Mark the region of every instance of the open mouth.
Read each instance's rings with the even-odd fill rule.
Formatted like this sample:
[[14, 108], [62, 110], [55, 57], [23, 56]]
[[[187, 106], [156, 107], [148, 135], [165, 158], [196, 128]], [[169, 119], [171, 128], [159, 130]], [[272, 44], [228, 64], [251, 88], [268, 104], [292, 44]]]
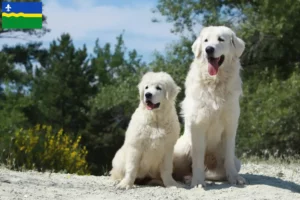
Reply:
[[217, 58], [212, 57], [208, 57], [208, 71], [211, 76], [213, 76], [217, 74], [218, 72], [219, 67], [221, 66], [224, 61], [225, 57], [223, 54], [222, 56], [221, 56]]
[[146, 103], [147, 106], [146, 106], [148, 110], [152, 110], [158, 108], [159, 108], [160, 104], [161, 103], [154, 104], [149, 100], [147, 100]]

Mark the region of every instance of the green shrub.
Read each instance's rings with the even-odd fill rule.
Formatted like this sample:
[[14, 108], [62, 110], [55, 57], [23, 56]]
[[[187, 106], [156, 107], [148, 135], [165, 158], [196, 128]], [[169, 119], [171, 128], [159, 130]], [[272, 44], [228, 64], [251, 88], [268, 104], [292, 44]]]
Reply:
[[74, 140], [61, 129], [58, 133], [53, 133], [51, 126], [37, 125], [32, 129], [24, 130], [22, 129], [16, 132], [10, 141], [10, 143], [2, 156], [5, 157], [4, 163], [13, 169], [18, 169], [22, 168], [29, 169], [35, 169], [41, 171], [50, 170], [56, 172], [61, 172], [61, 171], [69, 173], [88, 174], [88, 165], [85, 159], [88, 152], [84, 145], [82, 148], [79, 144], [81, 137], [80, 135]]
[[276, 72], [272, 72], [271, 78], [263, 80], [263, 74], [246, 81], [244, 85], [244, 95], [241, 101], [241, 112], [237, 142], [237, 146], [238, 154], [246, 156], [253, 155], [255, 156], [266, 157], [272, 156], [284, 158], [286, 156], [294, 156], [300, 154], [300, 87], [300, 74], [296, 65], [295, 71], [287, 80], [280, 80], [275, 76]]

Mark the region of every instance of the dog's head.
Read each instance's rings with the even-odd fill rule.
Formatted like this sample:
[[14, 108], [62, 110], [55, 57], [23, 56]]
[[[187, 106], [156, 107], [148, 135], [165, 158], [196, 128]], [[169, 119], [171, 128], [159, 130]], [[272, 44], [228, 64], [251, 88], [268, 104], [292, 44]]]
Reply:
[[237, 37], [235, 33], [229, 28], [224, 26], [209, 26], [211, 27], [206, 27], [202, 29], [200, 35], [192, 45], [192, 50], [194, 54], [196, 59], [204, 59], [208, 61], [208, 71], [211, 76], [218, 74], [218, 70], [226, 60], [229, 60], [235, 58], [239, 58], [242, 54], [245, 48], [245, 44], [244, 41]]
[[176, 97], [180, 91], [180, 87], [177, 86], [172, 77], [168, 74], [164, 72], [148, 72], [143, 76], [141, 81], [138, 86], [139, 90], [140, 98], [140, 100], [147, 109], [150, 110], [158, 109], [165, 106], [164, 105], [164, 104], [175, 101]]

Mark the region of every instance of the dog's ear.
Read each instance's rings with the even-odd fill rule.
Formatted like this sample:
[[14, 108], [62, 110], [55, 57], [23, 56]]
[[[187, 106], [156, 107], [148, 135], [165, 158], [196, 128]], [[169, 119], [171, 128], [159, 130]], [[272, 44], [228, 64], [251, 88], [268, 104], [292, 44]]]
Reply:
[[181, 88], [174, 83], [174, 84], [171, 85], [167, 87], [166, 96], [167, 99], [170, 100], [175, 100], [178, 94], [181, 90]]
[[201, 54], [201, 47], [202, 49], [201, 44], [201, 37], [199, 36], [194, 42], [191, 48], [192, 48], [192, 52], [194, 53], [195, 58], [199, 58]]
[[194, 54], [195, 58], [199, 58], [201, 54], [202, 48], [202, 36], [206, 27], [203, 27], [199, 35], [196, 39], [192, 45], [192, 51]]
[[143, 99], [144, 97], [145, 81], [146, 77], [150, 75], [148, 74], [154, 73], [152, 72], [141, 71], [140, 74], [140, 81], [137, 87], [138, 87], [140, 100], [141, 101], [145, 100]]
[[239, 58], [242, 54], [245, 48], [245, 44], [243, 40], [237, 37], [235, 33], [233, 33], [232, 36], [231, 40], [235, 53], [236, 57], [238, 57]]
[[143, 101], [144, 93], [144, 86], [142, 82], [142, 80], [138, 85], [139, 95], [140, 101]]

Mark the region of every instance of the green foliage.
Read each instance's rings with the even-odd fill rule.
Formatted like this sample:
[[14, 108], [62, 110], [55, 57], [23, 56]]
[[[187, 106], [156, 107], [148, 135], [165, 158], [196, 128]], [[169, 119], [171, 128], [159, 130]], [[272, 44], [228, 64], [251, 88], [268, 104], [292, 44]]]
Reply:
[[9, 134], [13, 132], [17, 129], [26, 126], [28, 118], [27, 118], [26, 114], [22, 111], [32, 104], [31, 99], [23, 95], [25, 94], [23, 89], [26, 83], [22, 80], [23, 74], [20, 70], [16, 69], [14, 65], [12, 64], [14, 56], [3, 51], [0, 54], [0, 137], [4, 135]]
[[85, 159], [87, 152], [85, 146], [81, 147], [79, 144], [81, 137], [79, 136], [73, 140], [68, 134], [64, 133], [62, 129], [55, 133], [52, 130], [52, 126], [38, 125], [31, 129], [25, 130], [21, 129], [16, 132], [11, 139], [9, 144], [3, 149], [1, 158], [7, 166], [9, 166], [13, 169], [36, 169], [40, 171], [45, 171], [50, 170], [55, 172], [59, 172], [63, 171], [67, 173], [88, 174], [88, 166]]
[[11, 56], [11, 60], [14, 65], [19, 65], [19, 68], [23, 69], [21, 70], [23, 71], [18, 70], [19, 74], [15, 75], [17, 82], [22, 86], [28, 86], [33, 83], [31, 82], [33, 78], [33, 77], [37, 63], [40, 63], [43, 67], [45, 64], [45, 59], [48, 55], [48, 51], [45, 49], [41, 49], [42, 43], [37, 43], [33, 42], [35, 43], [29, 43], [25, 45], [17, 45], [12, 47], [5, 45], [3, 46], [2, 50], [6, 55], [10, 55]]
[[4, 89], [5, 89], [4, 85], [9, 81], [16, 81], [16, 78], [18, 75], [17, 71], [14, 68], [11, 62], [12, 62], [12, 57], [14, 56], [4, 53], [5, 52], [0, 52], [0, 89], [0, 97], [3, 101], [4, 97]]
[[81, 49], [75, 49], [71, 37], [67, 34], [63, 34], [57, 43], [55, 40], [50, 46], [44, 65], [36, 69], [36, 76], [32, 88], [33, 100], [39, 112], [40, 118], [38, 123], [44, 123], [51, 124], [56, 129], [62, 128], [68, 132], [71, 132], [77, 134], [86, 127], [87, 119], [87, 113], [89, 109], [87, 105], [88, 98], [95, 93], [94, 87], [92, 85], [94, 80], [93, 69], [88, 63], [87, 51], [85, 46]]
[[137, 54], [136, 50], [128, 51], [125, 46], [123, 39], [123, 35], [121, 35], [116, 38], [117, 42], [113, 50], [112, 51], [111, 45], [107, 42], [102, 48], [99, 44], [99, 40], [97, 40], [94, 50], [94, 55], [91, 59], [91, 64], [95, 70], [95, 74], [97, 78], [97, 82], [99, 86], [114, 85], [118, 85], [125, 80], [128, 79], [128, 76], [135, 75], [140, 73], [142, 68], [145, 68], [145, 63], [142, 63], [141, 56]]
[[[109, 85], [102, 88], [95, 98], [90, 101], [92, 109], [90, 113], [89, 123], [83, 136], [85, 145], [86, 144], [89, 151], [88, 160], [91, 165], [91, 169], [94, 174], [101, 174], [105, 172], [101, 170], [104, 166], [105, 171], [111, 164], [111, 160], [115, 153], [122, 144], [124, 139], [124, 134], [126, 130], [132, 114], [137, 106], [139, 101], [137, 85], [137, 81], [133, 80], [124, 81], [119, 87], [113, 85]], [[101, 159], [97, 158], [101, 156]]]
[[32, 103], [30, 98], [26, 97], [25, 97], [21, 94], [15, 93], [11, 90], [13, 90], [12, 86], [6, 85], [5, 91], [4, 94], [5, 99], [2, 101], [0, 101], [0, 136], [5, 136], [3, 135], [9, 134], [13, 132], [17, 129], [23, 127], [27, 125], [28, 118], [26, 116], [24, 112], [21, 112]]
[[[241, 113], [238, 134], [237, 145], [238, 153], [245, 156], [256, 155], [254, 156], [267, 157], [271, 156], [278, 157], [283, 157], [300, 154], [300, 150], [299, 146], [300, 140], [300, 103], [299, 105], [300, 97], [300, 77], [299, 64], [293, 67], [297, 68], [287, 80], [278, 80], [274, 72], [266, 71], [251, 80], [247, 81], [244, 85], [244, 96], [241, 102]], [[259, 79], [268, 73], [272, 73], [272, 78], [269, 80]]]
[[[256, 14], [256, 9], [260, 6], [256, 6], [262, 2], [264, 2], [268, 0], [256, 1], [232, 0], [213, 0], [215, 1], [207, 0], [159, 0], [154, 12], [158, 12], [166, 17], [167, 21], [173, 23], [173, 27], [172, 31], [176, 33], [181, 33], [187, 30], [190, 32], [194, 31], [195, 26], [204, 25], [202, 26], [215, 25], [221, 25], [232, 26], [238, 28], [237, 24], [238, 25], [246, 20], [248, 16], [245, 14]], [[246, 13], [245, 10], [249, 11], [251, 9], [252, 13]]]

